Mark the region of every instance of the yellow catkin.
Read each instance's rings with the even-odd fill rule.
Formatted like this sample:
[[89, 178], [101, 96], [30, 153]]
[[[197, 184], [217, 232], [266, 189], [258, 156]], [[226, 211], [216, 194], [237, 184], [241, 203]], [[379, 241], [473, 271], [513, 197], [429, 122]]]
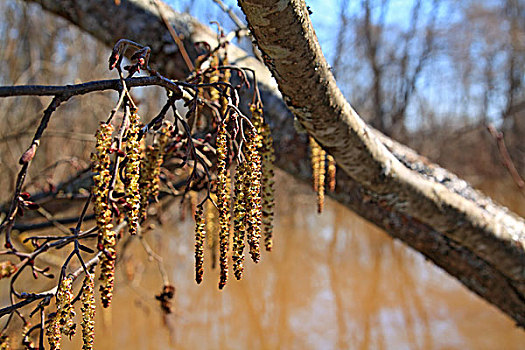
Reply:
[[[211, 259], [211, 266], [213, 270], [216, 266], [217, 258], [217, 252], [219, 237], [219, 229], [217, 224], [218, 216], [218, 211], [214, 204], [210, 201], [205, 202], [205, 218], [207, 238], [207, 246], [210, 251]], [[216, 194], [212, 193], [210, 195], [214, 202], [217, 203], [217, 198]]]
[[204, 270], [203, 268], [204, 260], [204, 243], [206, 234], [205, 231], [205, 220], [202, 206], [197, 206], [195, 213], [195, 279], [198, 284], [202, 282]]
[[319, 179], [319, 166], [320, 152], [321, 148], [320, 147], [313, 137], [309, 137], [310, 151], [310, 156], [312, 168], [313, 186], [314, 191], [316, 192], [318, 191]]
[[246, 186], [247, 218], [247, 238], [250, 248], [250, 254], [252, 259], [256, 264], [260, 259], [260, 244], [262, 217], [261, 192], [261, 158], [257, 148], [259, 141], [259, 136], [254, 128], [249, 128], [246, 132], [246, 159], [248, 166], [248, 174], [245, 179]]
[[73, 278], [70, 276], [62, 279], [56, 294], [56, 314], [47, 327], [46, 333], [51, 349], [60, 349], [61, 338], [62, 334], [71, 338], [75, 333], [76, 326], [73, 320], [75, 313], [72, 303], [74, 297], [72, 291]]
[[99, 231], [97, 248], [104, 253], [101, 256], [101, 272], [100, 279], [102, 282], [100, 287], [102, 303], [105, 307], [109, 306], [112, 296], [114, 274], [114, 270], [116, 255], [115, 247], [116, 243], [116, 234], [112, 229], [112, 212], [108, 204], [109, 187], [111, 180], [110, 167], [111, 163], [109, 153], [112, 142], [111, 136], [113, 132], [113, 126], [102, 122], [96, 136], [96, 152], [92, 155], [93, 169], [95, 173], [93, 180], [94, 181], [93, 192], [94, 210]]
[[235, 175], [235, 192], [234, 190], [235, 200], [233, 210], [233, 230], [234, 234], [232, 252], [233, 268], [236, 279], [240, 280], [242, 277], [244, 269], [243, 264], [245, 243], [244, 243], [246, 231], [246, 199], [245, 197], [246, 193], [245, 188], [246, 184], [247, 168], [246, 162], [238, 164]]
[[[24, 349], [31, 349], [29, 350], [37, 349], [35, 346], [35, 345], [29, 334], [29, 332], [31, 328], [29, 323], [26, 323], [22, 331], [22, 344], [24, 347]], [[1, 350], [1, 346], [0, 348]]]
[[322, 149], [319, 150], [318, 180], [317, 199], [317, 203], [318, 213], [322, 213], [324, 206], [325, 185], [326, 161], [326, 152]]
[[[215, 55], [211, 58], [210, 67], [216, 69], [211, 72], [208, 76], [208, 81], [210, 84], [217, 83], [220, 79], [220, 71], [215, 68], [217, 68], [219, 61], [218, 57], [219, 56]], [[210, 91], [210, 97], [211, 101], [219, 102], [220, 98], [220, 94], [219, 90], [215, 88], [211, 88]]]
[[159, 193], [160, 177], [161, 167], [163, 163], [163, 158], [165, 153], [165, 149], [171, 132], [170, 124], [164, 123], [158, 134], [158, 136], [155, 143], [145, 148], [144, 154], [140, 163], [140, 179], [139, 184], [141, 196], [140, 213], [140, 221], [144, 221], [147, 216], [147, 211], [150, 197], [151, 198], [156, 201]]
[[0, 279], [5, 278], [7, 278], [11, 276], [17, 271], [17, 267], [10, 261], [3, 261], [5, 262], [0, 262]]
[[7, 350], [11, 349], [10, 343], [10, 339], [8, 335], [2, 334], [0, 337], [0, 350]]
[[273, 146], [273, 138], [272, 138], [269, 126], [264, 121], [262, 108], [252, 105], [250, 108], [252, 112], [253, 122], [260, 136], [259, 148], [259, 152], [261, 156], [262, 168], [261, 188], [262, 198], [262, 229], [264, 236], [266, 250], [271, 251], [273, 244], [272, 234], [273, 230], [274, 204], [274, 170], [275, 154]]
[[222, 124], [219, 127], [216, 144], [218, 157], [217, 162], [217, 170], [218, 174], [217, 185], [218, 206], [219, 214], [219, 252], [220, 274], [219, 289], [223, 289], [226, 284], [228, 276], [228, 261], [230, 222], [230, 200], [229, 177], [227, 166], [227, 159], [228, 155], [226, 129], [226, 125]]
[[94, 286], [94, 274], [88, 274], [85, 278], [83, 282], [83, 287], [81, 296], [82, 328], [83, 350], [89, 350], [93, 349], [94, 340], [95, 334], [95, 307]]
[[319, 213], [323, 212], [324, 204], [325, 185], [326, 163], [326, 153], [321, 147], [315, 140], [315, 139], [311, 137], [309, 138], [310, 144], [310, 151], [312, 167], [313, 185], [314, 190], [317, 194], [317, 208]]
[[332, 192], [335, 191], [336, 179], [336, 163], [334, 157], [328, 154], [327, 155], [327, 164], [328, 162], [327, 168], [327, 172], [328, 190]]
[[125, 185], [126, 202], [128, 209], [128, 217], [129, 231], [132, 235], [136, 234], [139, 226], [140, 212], [140, 207], [141, 199], [139, 186], [140, 174], [140, 146], [138, 138], [140, 130], [140, 118], [133, 108], [130, 115], [130, 123], [127, 135], [127, 140], [125, 150], [127, 159], [125, 169], [125, 175], [126, 187]]

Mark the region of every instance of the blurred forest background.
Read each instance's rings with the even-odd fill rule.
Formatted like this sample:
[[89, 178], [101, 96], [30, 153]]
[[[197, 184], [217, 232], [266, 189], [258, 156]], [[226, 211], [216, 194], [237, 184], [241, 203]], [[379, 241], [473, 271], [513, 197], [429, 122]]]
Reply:
[[[375, 128], [417, 150], [439, 164], [475, 181], [480, 177], [500, 178], [505, 170], [495, 164], [500, 164], [494, 141], [486, 130], [487, 124], [492, 123], [504, 132], [507, 145], [517, 166], [523, 171], [525, 164], [525, 147], [521, 142], [525, 128], [525, 2], [521, 0], [329, 0], [306, 1], [312, 11], [311, 18], [324, 52], [331, 65], [339, 86], [356, 111]], [[167, 1], [179, 11], [187, 11], [203, 21], [217, 20], [228, 29], [236, 28], [229, 17], [219, 6], [208, 6], [212, 0], [178, 1]], [[233, 0], [221, 2], [242, 20], [243, 16]], [[249, 38], [241, 44], [249, 48]]]
[[[481, 187], [495, 179], [508, 181], [510, 177], [502, 163], [495, 140], [485, 128], [492, 123], [502, 131], [509, 153], [521, 174], [525, 168], [525, 147], [521, 141], [525, 130], [525, 3], [521, 0], [374, 0], [351, 1], [347, 0], [316, 1], [308, 1], [317, 34], [340, 87], [358, 113], [377, 129], [415, 149], [432, 160]], [[25, 6], [10, 0], [0, 2], [2, 20], [0, 24], [1, 52], [0, 82], [5, 85], [39, 83], [56, 84], [97, 79], [109, 76], [105, 66], [107, 51], [105, 47], [65, 23], [41, 12], [36, 6]], [[16, 115], [41, 109], [42, 105], [37, 98], [33, 103], [20, 103], [21, 99], [3, 100], [1, 121], [10, 127], [4, 129], [1, 148], [10, 147], [0, 160], [11, 171], [6, 183], [12, 183], [12, 162], [21, 149], [16, 149], [16, 142], [5, 142], [16, 138], [24, 144], [25, 124], [15, 123]], [[219, 22], [227, 32], [238, 27], [217, 3], [230, 10], [239, 18], [244, 18], [234, 1], [196, 0], [192, 1], [166, 1], [177, 10], [190, 12], [204, 23]], [[69, 117], [63, 125], [69, 132], [85, 132], [82, 124]], [[87, 102], [85, 106], [99, 106], [103, 111], [108, 101], [101, 94], [99, 103]], [[250, 38], [244, 37], [235, 43], [246, 49], [252, 49]], [[148, 109], [155, 99], [142, 98]], [[96, 115], [100, 111], [91, 109], [85, 113]], [[85, 142], [77, 133], [74, 142]], [[51, 137], [67, 137], [57, 131]], [[96, 124], [96, 120], [85, 118], [90, 123]], [[74, 103], [85, 104], [80, 98]], [[76, 104], [65, 108], [77, 109]]]
[[[154, 285], [147, 293], [159, 292], [160, 283], [147, 274], [148, 268], [124, 262], [126, 272], [122, 278], [137, 290], [122, 288], [113, 308], [124, 320], [144, 318], [132, 328], [139, 334], [143, 328], [160, 335], [159, 345], [168, 338], [180, 348], [204, 347], [198, 341], [179, 343], [185, 332], [210, 331], [208, 348], [245, 348], [253, 339], [237, 339], [235, 343], [223, 342], [235, 332], [235, 328], [258, 319], [250, 328], [260, 348], [284, 345], [288, 348], [347, 348], [349, 344], [359, 344], [356, 348], [446, 348], [521, 348], [525, 343], [525, 336], [495, 310], [473, 296], [422, 258], [386, 237], [356, 217], [347, 217], [343, 208], [330, 203], [326, 216], [305, 221], [302, 217], [315, 217], [313, 196], [309, 207], [302, 204], [308, 190], [298, 184], [296, 188], [281, 174], [278, 194], [295, 202], [278, 207], [276, 228], [277, 240], [274, 257], [267, 255], [260, 266], [250, 268], [245, 284], [234, 285], [220, 297], [209, 282], [198, 291], [191, 281], [191, 234], [191, 222], [174, 229], [174, 240], [165, 248], [159, 243], [157, 248], [176, 259], [168, 264], [177, 276], [175, 280], [180, 297], [175, 304], [181, 308], [174, 321], [168, 322], [178, 336], [166, 336], [158, 321], [149, 328], [144, 324], [152, 311], [142, 297], [146, 292], [139, 284]], [[525, 134], [525, 0], [324, 0], [307, 1], [317, 33], [340, 87], [359, 114], [375, 127], [470, 181], [503, 204], [524, 216], [523, 197], [502, 162], [495, 138], [486, 130], [491, 123], [504, 133], [504, 140], [519, 173], [525, 174], [525, 146], [522, 141]], [[42, 11], [40, 7], [13, 0], [0, 0], [0, 85], [25, 84], [64, 84], [116, 77], [107, 70], [108, 48], [65, 22]], [[57, 112], [45, 134], [39, 154], [29, 172], [28, 191], [34, 192], [55, 186], [88, 164], [98, 123], [114, 105], [116, 93], [99, 93], [72, 99]], [[47, 103], [47, 98], [21, 97], [0, 100], [0, 165], [4, 171], [0, 181], [0, 199], [3, 203], [10, 196], [18, 169], [18, 159], [30, 142], [34, 127]], [[237, 28], [230, 16], [213, 0], [166, 1], [180, 11], [187, 11], [205, 23], [216, 20], [228, 31]], [[158, 110], [162, 88], [149, 88], [136, 95], [142, 115], [153, 114]], [[132, 349], [138, 343], [125, 338], [130, 329], [123, 328], [106, 339], [108, 349], [129, 342]], [[336, 306], [335, 319], [318, 316], [319, 301], [326, 302], [324, 293], [329, 293]], [[289, 276], [298, 276], [306, 268], [327, 287], [318, 289], [313, 281], [290, 281]], [[212, 322], [222, 322], [238, 312], [247, 312], [252, 318], [219, 328]], [[315, 329], [324, 326], [322, 321], [334, 322], [335, 327], [315, 336]], [[194, 308], [199, 299], [210, 308], [199, 317]], [[226, 1], [222, 4], [243, 18], [234, 1]], [[486, 328], [469, 327], [468, 323], [477, 316]], [[252, 49], [250, 38], [242, 38], [237, 44], [246, 49]], [[137, 314], [130, 315], [126, 307], [131, 299], [137, 307]], [[307, 241], [315, 241], [318, 234], [324, 244], [304, 246]], [[312, 294], [307, 301], [298, 296], [302, 289]], [[262, 271], [274, 272], [276, 277], [266, 281]], [[138, 271], [146, 276], [142, 282], [133, 280]], [[277, 323], [261, 317], [279, 314]], [[260, 300], [252, 295], [264, 288], [265, 294]], [[303, 318], [311, 320], [302, 329], [298, 324]], [[389, 276], [391, 270], [399, 270], [402, 277]], [[172, 216], [166, 222], [176, 227], [176, 218]], [[303, 251], [303, 258], [285, 252]], [[152, 342], [141, 347], [158, 348]], [[347, 259], [341, 256], [349, 251], [353, 254]], [[273, 297], [280, 304], [269, 304]], [[266, 264], [266, 270], [256, 271]]]

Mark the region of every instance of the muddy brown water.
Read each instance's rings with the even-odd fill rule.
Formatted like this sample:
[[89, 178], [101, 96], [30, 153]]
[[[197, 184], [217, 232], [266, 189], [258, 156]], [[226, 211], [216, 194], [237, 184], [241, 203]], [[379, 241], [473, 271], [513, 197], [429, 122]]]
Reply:
[[[525, 332], [515, 327], [512, 321], [495, 308], [469, 291], [430, 262], [335, 202], [328, 201], [323, 215], [316, 214], [315, 198], [306, 185], [300, 185], [281, 175], [278, 184], [274, 252], [263, 254], [262, 261], [256, 265], [248, 261], [243, 281], [230, 280], [224, 291], [217, 290], [218, 272], [211, 269], [208, 253], [203, 284], [198, 286], [193, 279], [193, 223], [188, 220], [181, 222], [179, 214], [164, 213], [164, 225], [150, 232], [147, 237], [151, 247], [164, 258], [169, 276], [177, 289], [173, 303], [174, 313], [164, 318], [154, 295], [163, 287], [156, 263], [149, 262], [139, 241], [132, 241], [118, 270], [113, 306], [107, 311], [97, 307], [96, 349], [525, 349]], [[72, 342], [64, 341], [63, 349], [81, 349], [81, 340], [78, 334]]]

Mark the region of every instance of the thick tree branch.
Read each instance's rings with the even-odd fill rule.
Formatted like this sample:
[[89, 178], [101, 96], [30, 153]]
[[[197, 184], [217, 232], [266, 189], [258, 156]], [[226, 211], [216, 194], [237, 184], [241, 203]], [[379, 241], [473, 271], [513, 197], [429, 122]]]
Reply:
[[[340, 173], [335, 198], [362, 216], [386, 230], [391, 235], [404, 241], [457, 278], [465, 285], [512, 317], [521, 326], [525, 326], [525, 282], [524, 221], [471, 188], [468, 184], [441, 168], [431, 164], [414, 152], [377, 133], [361, 120], [344, 99], [337, 87], [319, 47], [304, 4], [298, 1], [259, 1], [240, 1], [269, 68], [274, 75], [289, 107], [305, 127], [337, 160], [339, 165], [346, 174]], [[99, 39], [111, 45], [122, 37], [149, 45], [161, 72], [174, 78], [182, 78], [185, 68], [155, 7], [145, 0], [122, 1], [120, 8], [111, 0], [60, 1], [38, 0], [44, 8], [62, 16]], [[232, 62], [256, 69], [265, 106], [265, 114], [272, 126], [277, 156], [277, 165], [294, 176], [303, 179], [310, 177], [305, 137], [295, 132], [292, 118], [280, 98], [275, 83], [261, 64], [233, 46], [228, 53]], [[178, 14], [166, 8], [164, 16], [183, 37], [190, 56], [195, 57], [191, 44], [199, 41], [214, 42], [214, 34], [189, 16]]]

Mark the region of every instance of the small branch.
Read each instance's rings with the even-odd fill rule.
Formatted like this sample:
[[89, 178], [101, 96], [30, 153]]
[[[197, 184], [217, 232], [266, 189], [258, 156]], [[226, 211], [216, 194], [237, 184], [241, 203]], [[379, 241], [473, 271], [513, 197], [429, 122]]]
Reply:
[[[0, 317], [13, 312], [24, 306], [29, 304], [35, 301], [48, 297], [53, 297], [56, 293], [58, 289], [58, 286], [53, 287], [53, 288], [43, 292], [34, 294], [24, 294], [25, 299], [17, 303], [4, 308], [0, 309]], [[95, 257], [90, 260], [85, 264], [88, 269], [98, 263], [99, 257], [103, 252], [98, 252]], [[84, 270], [82, 266], [70, 274], [74, 280], [79, 277]]]
[[177, 45], [186, 65], [190, 72], [194, 70], [194, 66], [185, 48], [183, 43], [176, 32], [173, 26], [169, 22], [164, 15], [160, 7], [159, 1], [155, 0], [154, 2], [157, 8], [159, 15], [164, 23], [170, 34], [173, 39]]
[[497, 130], [493, 124], [488, 124], [487, 128], [491, 135], [496, 141], [501, 160], [503, 164], [508, 171], [516, 185], [519, 189], [521, 194], [525, 197], [525, 182], [520, 175], [516, 168], [516, 167], [509, 154], [504, 140], [503, 133]]
[[[0, 97], [29, 96], [57, 96], [55, 95], [70, 96], [81, 95], [98, 91], [112, 90], [121, 91], [122, 87], [120, 79], [112, 79], [110, 80], [101, 80], [88, 82], [79, 84], [58, 86], [38, 85], [4, 86], [0, 86]], [[156, 76], [144, 77], [129, 78], [124, 80], [128, 88], [132, 87], [153, 86], [155, 85], [164, 87], [168, 89], [178, 91], [178, 87], [170, 80]]]

